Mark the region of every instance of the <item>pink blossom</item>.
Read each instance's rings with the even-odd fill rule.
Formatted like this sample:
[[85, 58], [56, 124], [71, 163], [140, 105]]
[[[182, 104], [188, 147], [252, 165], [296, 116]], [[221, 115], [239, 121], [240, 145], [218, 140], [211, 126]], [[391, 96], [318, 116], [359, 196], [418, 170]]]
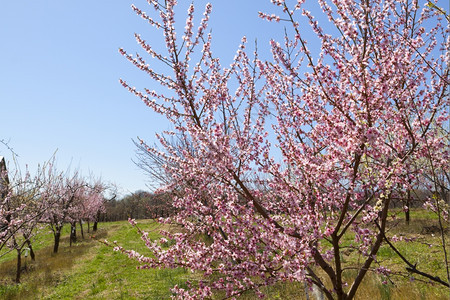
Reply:
[[[211, 297], [213, 289], [225, 291], [227, 297], [235, 297], [252, 288], [258, 296], [263, 296], [260, 287], [278, 282], [311, 280], [322, 273], [329, 277], [323, 291], [336, 294], [342, 298], [352, 298], [381, 246], [393, 197], [400, 187], [411, 187], [428, 171], [415, 167], [425, 160], [444, 170], [449, 153], [442, 138], [442, 124], [449, 120], [444, 108], [449, 104], [444, 92], [448, 86], [444, 58], [434, 56], [436, 49], [447, 47], [442, 24], [436, 22], [435, 17], [415, 6], [410, 7], [391, 1], [318, 1], [323, 13], [334, 28], [302, 7], [303, 1], [298, 1], [293, 9], [285, 0], [272, 0], [280, 15], [259, 13], [260, 17], [269, 21], [286, 22], [287, 35], [283, 42], [270, 40], [271, 59], [262, 60], [256, 50], [252, 55], [244, 37], [230, 66], [224, 68], [212, 52], [212, 37], [206, 33], [212, 6], [208, 4], [198, 26], [194, 26], [194, 6], [189, 6], [181, 40], [175, 33], [174, 0], [163, 6], [151, 0], [156, 16], [151, 18], [136, 8], [135, 12], [161, 31], [167, 52], [158, 53], [137, 34], [136, 40], [146, 53], [168, 66], [168, 72], [159, 73], [149, 67], [146, 58], [119, 50], [124, 57], [170, 93], [147, 90], [140, 91], [122, 79], [120, 83], [157, 113], [166, 117], [173, 125], [173, 132], [157, 135], [161, 148], [145, 147], [162, 160], [161, 171], [168, 175], [160, 191], [171, 194], [177, 214], [160, 222], [176, 225], [179, 231], [163, 233], [162, 243], [173, 239], [173, 244], [166, 248], [140, 230], [143, 241], [153, 254], [148, 258], [129, 250], [120, 250], [143, 264], [142, 268], [186, 268], [204, 275], [206, 280], [190, 284], [185, 290], [175, 285], [173, 290], [180, 299], [199, 299]], [[347, 290], [341, 276], [344, 267], [342, 239], [352, 231], [355, 235], [350, 248], [358, 250], [365, 267]], [[308, 33], [316, 36], [321, 48], [307, 42]], [[376, 271], [387, 276], [389, 269], [379, 267]], [[411, 25], [413, 15], [418, 15], [415, 26]], [[438, 202], [426, 205], [437, 209]], [[316, 268], [324, 271], [313, 274]]]

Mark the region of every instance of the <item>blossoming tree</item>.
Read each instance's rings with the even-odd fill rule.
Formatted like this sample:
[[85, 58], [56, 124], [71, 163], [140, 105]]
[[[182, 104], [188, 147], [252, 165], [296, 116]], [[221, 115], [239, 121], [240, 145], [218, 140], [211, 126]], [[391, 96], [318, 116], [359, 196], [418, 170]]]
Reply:
[[3, 188], [0, 206], [0, 257], [12, 251], [16, 251], [17, 257], [17, 265], [15, 282], [20, 283], [22, 267], [22, 258], [23, 252], [30, 252], [31, 259], [34, 260], [35, 256], [32, 245], [35, 236], [43, 226], [39, 222], [44, 213], [54, 204], [48, 201], [44, 201], [42, 197], [43, 193], [43, 188], [49, 184], [48, 180], [47, 173], [52, 167], [52, 162], [47, 162], [38, 167], [34, 175], [31, 175], [28, 168], [23, 175], [21, 171], [17, 166], [13, 172], [9, 173], [4, 169], [1, 179], [1, 185]]
[[74, 210], [75, 214], [74, 217], [79, 219], [80, 226], [82, 237], [84, 237], [83, 228], [82, 224], [86, 221], [88, 224], [88, 233], [90, 230], [90, 222], [94, 222], [94, 231], [98, 230], [97, 229], [97, 224], [99, 220], [100, 215], [105, 212], [105, 208], [104, 203], [105, 199], [103, 194], [106, 189], [106, 185], [99, 179], [94, 180], [92, 179], [87, 182], [87, 184], [83, 190], [83, 193], [78, 204], [78, 212]]
[[65, 224], [69, 223], [71, 226], [70, 241], [70, 245], [76, 241], [76, 222], [87, 221], [85, 220], [98, 222], [98, 214], [104, 210], [103, 203], [103, 193], [105, 190], [105, 186], [99, 179], [94, 181], [90, 182], [78, 172], [71, 174], [57, 171], [56, 169], [52, 169], [48, 175], [51, 180], [48, 180], [48, 184], [43, 188], [42, 198], [44, 202], [52, 203], [41, 217], [40, 222], [48, 224], [54, 235], [54, 244], [53, 253], [58, 252], [62, 229]]
[[[448, 115], [444, 109], [449, 106], [448, 87], [448, 31], [443, 24], [443, 14], [418, 1], [367, 0], [359, 1], [318, 0], [324, 17], [319, 23], [302, 1], [271, 0], [280, 10], [280, 15], [259, 14], [268, 21], [285, 22], [288, 27], [283, 43], [271, 41], [271, 60], [260, 59], [257, 52], [249, 56], [245, 37], [231, 65], [224, 68], [211, 51], [212, 36], [206, 31], [212, 5], [208, 4], [198, 27], [194, 30], [194, 5], [189, 6], [184, 30], [181, 35], [176, 35], [175, 0], [148, 0], [157, 15], [153, 17], [133, 5], [135, 12], [163, 34], [167, 53], [159, 53], [137, 33], [136, 40], [150, 57], [168, 65], [168, 72], [159, 73], [150, 67], [143, 55], [133, 56], [120, 48], [120, 53], [166, 90], [137, 89], [121, 79], [121, 84], [156, 112], [165, 116], [173, 125], [173, 130], [158, 135], [163, 151], [146, 146], [147, 150], [161, 159], [164, 172], [172, 177], [162, 191], [173, 193], [178, 215], [163, 221], [180, 225], [183, 229], [176, 233], [162, 232], [166, 237], [159, 241], [151, 241], [144, 232], [142, 237], [154, 255], [148, 258], [128, 250], [129, 255], [137, 258], [147, 267], [183, 267], [202, 272], [205, 279], [187, 290], [177, 287], [173, 288], [180, 298], [211, 296], [215, 290], [225, 290], [227, 297], [234, 297], [249, 289], [259, 292], [260, 287], [284, 281], [306, 281], [319, 287], [328, 299], [352, 299], [368, 271], [372, 269], [385, 234], [392, 193], [399, 186], [407, 187], [423, 170], [410, 167], [417, 161], [426, 160], [447, 169], [444, 158], [448, 156], [448, 132], [442, 134]], [[349, 268], [344, 258], [343, 237], [353, 234], [355, 238], [349, 247], [364, 257], [349, 283], [343, 279]], [[310, 49], [306, 39], [308, 27], [320, 41], [320, 48]], [[160, 245], [167, 239], [174, 239], [174, 245], [166, 249]], [[180, 143], [170, 143], [173, 135]]]

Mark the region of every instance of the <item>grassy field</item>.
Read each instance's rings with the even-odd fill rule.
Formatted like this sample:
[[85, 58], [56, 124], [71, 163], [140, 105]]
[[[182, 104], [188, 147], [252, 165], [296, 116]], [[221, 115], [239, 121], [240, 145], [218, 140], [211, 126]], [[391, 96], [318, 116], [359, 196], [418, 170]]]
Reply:
[[[34, 299], [38, 298], [47, 299], [167, 299], [171, 296], [170, 288], [176, 284], [183, 285], [189, 276], [186, 270], [136, 270], [138, 263], [93, 239], [87, 237], [69, 248], [68, 232], [65, 232], [60, 247], [59, 254], [52, 255], [52, 236], [47, 234], [40, 238], [39, 245], [36, 255], [36, 262], [27, 261], [27, 269], [23, 274], [22, 284], [17, 285], [11, 284], [15, 274], [15, 265], [16, 261], [13, 253], [4, 258], [0, 266], [0, 299]], [[135, 230], [126, 222], [116, 222], [112, 223], [102, 223], [99, 230], [95, 235], [96, 239], [120, 240], [122, 246], [144, 253], [146, 249]], [[140, 226], [147, 230], [151, 230], [157, 224], [151, 221], [141, 221]]]
[[[176, 284], [184, 286], [186, 280], [195, 280], [199, 275], [183, 269], [142, 270], [136, 269], [139, 263], [85, 235], [85, 239], [79, 238], [79, 242], [69, 248], [68, 234], [66, 226], [58, 255], [52, 255], [52, 233], [43, 230], [34, 244], [36, 251], [36, 261], [32, 262], [27, 257], [21, 285], [13, 284], [16, 262], [14, 252], [0, 258], [0, 299], [168, 299], [171, 295], [170, 288]], [[408, 227], [401, 219], [396, 229], [388, 235], [396, 234], [416, 238], [418, 242], [411, 243], [399, 242], [395, 244], [406, 257], [414, 258], [421, 270], [445, 278], [445, 271], [440, 250], [437, 246], [440, 242], [438, 234], [422, 234], [423, 227], [435, 224], [436, 220], [430, 215], [422, 211], [415, 211], [412, 216], [412, 222]], [[418, 276], [405, 276], [401, 275], [395, 276], [385, 285], [386, 278], [369, 273], [357, 295], [357, 299], [405, 299], [406, 294], [408, 300], [421, 299], [448, 299], [449, 290], [437, 285], [432, 285], [422, 282]], [[95, 239], [116, 241], [125, 248], [135, 250], [143, 254], [148, 253], [135, 229], [126, 222], [101, 223]], [[262, 290], [270, 299], [306, 299], [303, 284], [284, 283]], [[377, 260], [385, 266], [389, 266], [395, 272], [404, 271], [404, 266], [388, 246], [382, 246]], [[154, 238], [158, 236], [159, 225], [150, 220], [141, 220], [138, 225], [143, 229], [151, 232], [150, 236]], [[350, 253], [342, 258], [357, 265], [359, 257], [354, 253]], [[256, 299], [251, 291], [240, 297], [244, 299]], [[345, 274], [349, 281], [356, 271], [349, 270]], [[349, 235], [343, 243], [350, 243], [353, 237]], [[221, 298], [219, 293], [216, 298]]]

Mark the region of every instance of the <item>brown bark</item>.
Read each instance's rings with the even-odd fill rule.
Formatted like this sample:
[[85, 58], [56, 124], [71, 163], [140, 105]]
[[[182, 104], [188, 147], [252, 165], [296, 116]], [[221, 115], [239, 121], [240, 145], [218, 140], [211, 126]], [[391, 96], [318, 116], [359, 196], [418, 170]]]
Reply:
[[21, 249], [16, 248], [17, 254], [17, 266], [15, 282], [18, 283], [16, 284], [20, 283], [21, 273]]
[[81, 234], [83, 239], [84, 239], [84, 235], [83, 226], [82, 220], [79, 221]]
[[77, 240], [76, 235], [76, 222], [72, 222], [71, 224], [70, 241], [70, 246], [72, 246], [72, 243], [76, 243]]
[[26, 241], [30, 252], [30, 256], [32, 261], [35, 261], [35, 254], [33, 250], [32, 245], [29, 239], [26, 240], [28, 241]]
[[54, 233], [54, 244], [53, 253], [57, 253], [59, 248], [59, 244], [60, 240], [61, 232], [62, 227], [56, 228], [56, 231]]

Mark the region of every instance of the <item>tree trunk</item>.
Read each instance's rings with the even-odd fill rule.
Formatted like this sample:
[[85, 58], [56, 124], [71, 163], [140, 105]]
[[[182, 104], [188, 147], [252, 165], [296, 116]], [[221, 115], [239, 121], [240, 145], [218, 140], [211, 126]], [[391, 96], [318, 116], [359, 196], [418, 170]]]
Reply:
[[53, 253], [57, 253], [58, 251], [60, 239], [61, 232], [62, 226], [61, 227], [57, 227], [55, 232], [54, 233], [54, 246]]
[[76, 222], [72, 222], [71, 224], [70, 241], [70, 245], [71, 247], [73, 242], [74, 244], [77, 240], [76, 239]]
[[98, 210], [96, 215], [93, 227], [93, 231], [96, 232], [98, 228], [98, 222], [100, 218], [101, 213], [100, 210]]
[[15, 281], [17, 284], [20, 283], [21, 271], [21, 249], [16, 248], [17, 254], [17, 264], [16, 277]]
[[[411, 198], [411, 190], [412, 189], [408, 188], [406, 197], [405, 212], [405, 221], [408, 226], [410, 223], [410, 214]], [[408, 179], [408, 182], [411, 187], [412, 179]]]
[[29, 239], [26, 240], [30, 253], [30, 256], [32, 261], [35, 261], [35, 254], [33, 250], [32, 245]]
[[411, 192], [409, 188], [407, 191], [406, 205], [405, 212], [405, 221], [408, 226], [410, 223], [410, 214], [411, 196]]
[[90, 223], [88, 219], [87, 224], [87, 232], [90, 233]]
[[82, 221], [81, 218], [79, 222], [80, 226], [80, 229], [82, 237], [83, 240], [84, 238], [84, 234]]

